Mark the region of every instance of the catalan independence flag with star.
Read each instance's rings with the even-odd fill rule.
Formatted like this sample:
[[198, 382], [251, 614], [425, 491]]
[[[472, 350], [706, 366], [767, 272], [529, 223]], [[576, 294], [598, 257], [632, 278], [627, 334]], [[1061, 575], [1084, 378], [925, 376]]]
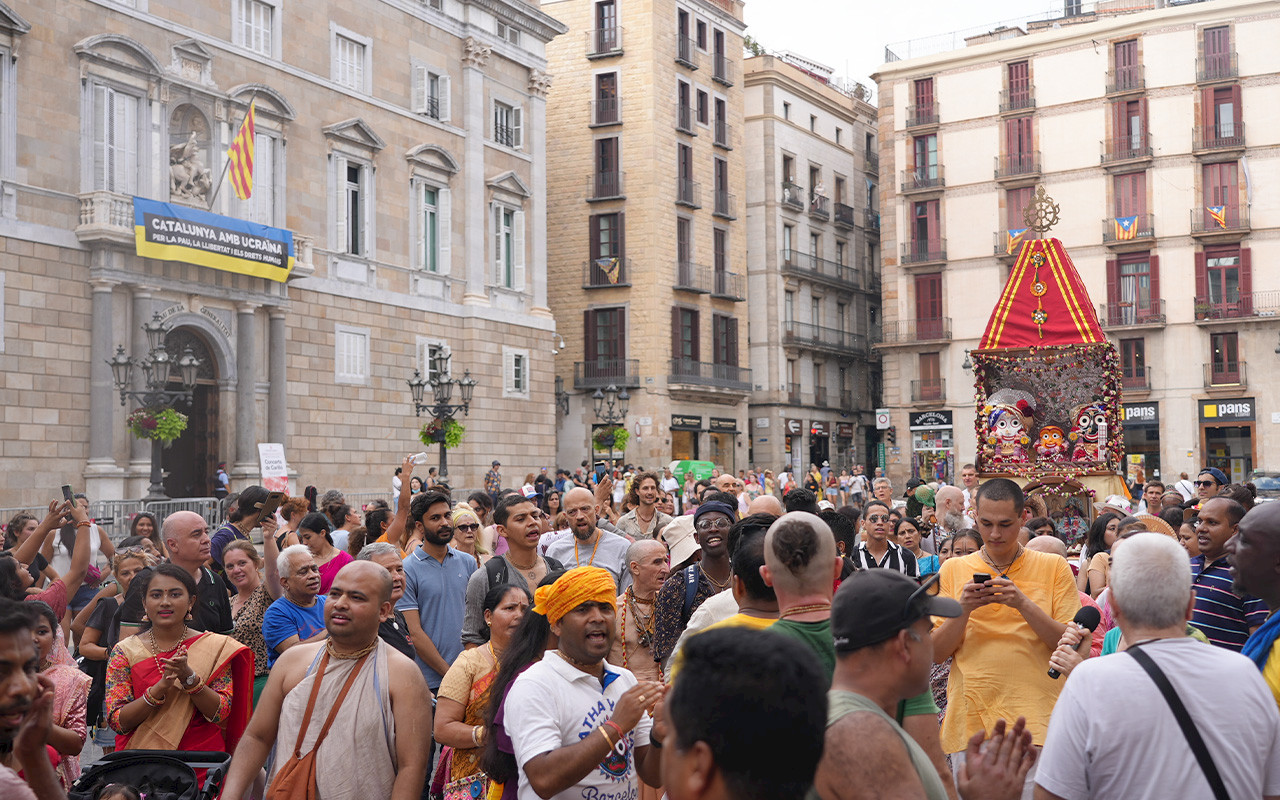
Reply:
[[255, 130], [255, 103], [251, 102], [243, 122], [228, 151], [230, 179], [237, 198], [244, 201], [251, 196], [253, 187], [254, 146]]

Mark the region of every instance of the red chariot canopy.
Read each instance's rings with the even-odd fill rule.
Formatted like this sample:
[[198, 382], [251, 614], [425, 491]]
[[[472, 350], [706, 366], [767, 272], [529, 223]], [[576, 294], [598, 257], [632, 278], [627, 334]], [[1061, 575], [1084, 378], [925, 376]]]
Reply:
[[1041, 347], [1047, 346], [1102, 343], [1106, 341], [1087, 290], [1060, 240], [1052, 239], [1029, 240], [1024, 244], [989, 321], [980, 346], [980, 350]]

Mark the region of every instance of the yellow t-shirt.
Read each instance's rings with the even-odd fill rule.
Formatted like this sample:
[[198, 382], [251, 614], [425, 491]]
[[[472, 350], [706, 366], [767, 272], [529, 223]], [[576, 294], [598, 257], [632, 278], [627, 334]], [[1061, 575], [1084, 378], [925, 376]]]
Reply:
[[[765, 630], [776, 622], [777, 618], [763, 618], [741, 613], [739, 613], [715, 623], [697, 632], [698, 634], [712, 629], [732, 627], [742, 627], [754, 630]], [[672, 661], [670, 672], [666, 679], [669, 684], [673, 684], [683, 663], [683, 650], [679, 650]]]
[[[963, 752], [970, 737], [979, 730], [991, 731], [997, 719], [1004, 718], [1010, 725], [1020, 716], [1025, 717], [1035, 744], [1043, 746], [1051, 713], [1064, 681], [1050, 679], [1047, 674], [1052, 648], [1043, 642], [1017, 610], [997, 603], [977, 609], [969, 618], [964, 638], [954, 655], [947, 690], [947, 708], [941, 731], [941, 742], [945, 753]], [[1025, 550], [1006, 574], [1027, 597], [1060, 623], [1069, 623], [1081, 607], [1076, 586], [1067, 562], [1056, 555]], [[942, 565], [939, 594], [959, 600], [960, 594], [975, 573], [998, 574], [978, 553], [951, 559]], [[936, 619], [935, 627], [947, 620]]]
[[1273, 644], [1262, 672], [1263, 678], [1271, 690], [1279, 706], [1280, 704], [1280, 639]]

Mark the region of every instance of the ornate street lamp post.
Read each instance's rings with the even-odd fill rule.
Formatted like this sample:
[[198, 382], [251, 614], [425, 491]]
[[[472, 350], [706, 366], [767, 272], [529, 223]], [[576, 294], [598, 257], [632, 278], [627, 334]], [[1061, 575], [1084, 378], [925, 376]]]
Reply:
[[[179, 404], [189, 406], [192, 400], [198, 372], [202, 363], [188, 345], [176, 362], [166, 348], [165, 338], [170, 329], [157, 312], [151, 320], [141, 326], [146, 335], [149, 351], [145, 357], [137, 358], [127, 355], [123, 345], [118, 345], [115, 355], [106, 362], [111, 366], [114, 385], [119, 392], [121, 405], [126, 405], [127, 398], [133, 398], [145, 409], [171, 408]], [[151, 501], [168, 499], [164, 491], [161, 469], [161, 453], [164, 442], [154, 437], [151, 441], [150, 484], [145, 500]], [[145, 388], [140, 391], [129, 390], [133, 367], [142, 368]], [[181, 389], [170, 389], [168, 385], [175, 367], [181, 384]]]
[[[460, 411], [467, 416], [477, 381], [472, 378], [467, 369], [461, 379], [452, 379], [448, 377], [451, 356], [447, 355], [441, 350], [437, 350], [430, 358], [430, 380], [422, 379], [419, 370], [414, 369], [413, 378], [407, 380], [411, 393], [415, 415], [420, 417], [425, 410], [438, 424], [433, 437], [440, 445], [439, 475], [442, 481], [447, 475], [447, 457], [445, 444], [446, 428], [445, 423]], [[461, 403], [456, 404], [450, 403], [455, 385], [459, 390]], [[429, 386], [432, 391], [432, 402], [424, 403], [425, 390]]]
[[[615, 426], [625, 420], [628, 413], [630, 396], [625, 388], [620, 391], [613, 383], [604, 390], [597, 388], [592, 396], [594, 403], [594, 413], [596, 418], [602, 425]], [[609, 458], [608, 463], [610, 472], [613, 467], [613, 449], [615, 438], [611, 432], [601, 439], [608, 447]]]

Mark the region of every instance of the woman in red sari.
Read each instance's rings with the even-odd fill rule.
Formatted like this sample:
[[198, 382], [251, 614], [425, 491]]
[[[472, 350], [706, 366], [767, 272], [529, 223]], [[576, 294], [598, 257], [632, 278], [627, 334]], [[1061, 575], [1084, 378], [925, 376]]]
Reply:
[[117, 731], [116, 750], [148, 749], [233, 752], [250, 716], [254, 668], [251, 650], [227, 636], [190, 630], [185, 623], [196, 601], [196, 583], [188, 571], [171, 563], [153, 568], [143, 587], [144, 608], [150, 629], [122, 640], [115, 648], [108, 664], [106, 702], [108, 724]]

